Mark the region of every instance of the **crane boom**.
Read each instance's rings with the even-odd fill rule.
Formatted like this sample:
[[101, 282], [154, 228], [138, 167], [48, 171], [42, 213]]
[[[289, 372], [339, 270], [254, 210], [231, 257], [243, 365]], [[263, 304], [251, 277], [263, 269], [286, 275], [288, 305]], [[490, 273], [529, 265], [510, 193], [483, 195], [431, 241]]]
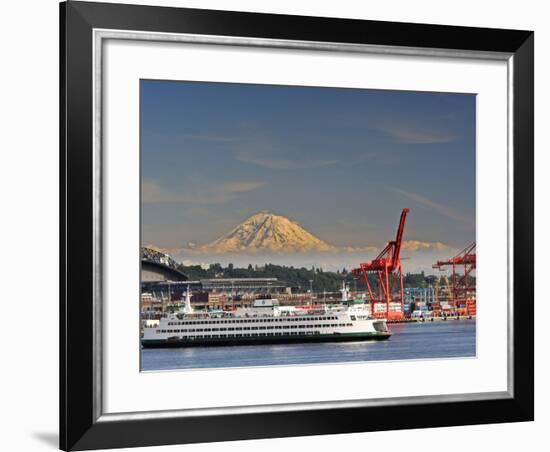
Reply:
[[392, 272], [397, 268], [399, 261], [400, 252], [402, 244], [402, 241], [404, 233], [404, 229], [407, 215], [410, 210], [409, 208], [404, 208], [402, 211], [399, 224], [397, 230], [396, 239], [394, 243], [394, 251], [392, 259]]

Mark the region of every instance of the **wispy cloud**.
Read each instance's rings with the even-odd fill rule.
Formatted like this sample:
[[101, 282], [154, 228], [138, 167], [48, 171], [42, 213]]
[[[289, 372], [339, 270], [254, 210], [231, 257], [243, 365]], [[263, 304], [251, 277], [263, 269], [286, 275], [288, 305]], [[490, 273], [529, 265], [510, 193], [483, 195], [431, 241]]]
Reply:
[[168, 193], [163, 193], [159, 183], [151, 181], [143, 181], [141, 185], [141, 201], [144, 203], [151, 203], [162, 202], [162, 199], [166, 197]]
[[449, 245], [439, 241], [435, 242], [430, 242], [415, 240], [409, 240], [403, 242], [402, 247], [405, 250], [413, 251], [424, 250], [444, 250], [449, 249]]
[[254, 190], [262, 186], [263, 184], [262, 182], [251, 180], [243, 180], [239, 181], [229, 182], [222, 185], [222, 191], [231, 194], [235, 194], [242, 193]]
[[379, 251], [379, 248], [375, 246], [353, 247], [349, 246], [345, 246], [341, 247], [335, 247], [336, 251], [344, 253], [375, 253]]
[[430, 144], [447, 143], [456, 140], [456, 136], [448, 132], [411, 124], [405, 124], [398, 122], [385, 122], [377, 125], [375, 128], [391, 136], [396, 142], [403, 144]]
[[186, 134], [185, 137], [195, 140], [209, 142], [228, 143], [232, 143], [242, 141], [242, 137], [234, 136], [212, 133], [206, 133], [202, 134]]
[[231, 200], [240, 194], [254, 190], [264, 186], [263, 182], [251, 180], [241, 180], [222, 183], [208, 182], [207, 188], [186, 192], [175, 192], [162, 188], [158, 182], [148, 180], [142, 183], [141, 199], [143, 203], [149, 204], [160, 203], [174, 203], [178, 204], [182, 203], [195, 204], [221, 204]]
[[303, 169], [316, 168], [331, 165], [337, 163], [337, 160], [309, 159], [295, 159], [273, 158], [259, 154], [257, 155], [251, 152], [241, 152], [237, 154], [237, 159], [243, 162], [257, 165], [266, 168], [284, 170]]
[[442, 204], [436, 202], [422, 195], [413, 192], [401, 190], [396, 188], [392, 188], [393, 192], [403, 196], [417, 203], [434, 210], [441, 215], [454, 220], [465, 223], [471, 223], [472, 219], [471, 217], [462, 212]]
[[253, 249], [223, 250], [214, 248], [210, 243], [203, 245], [196, 245], [173, 249], [169, 250], [175, 255], [179, 257], [184, 256], [186, 257], [199, 256], [212, 262], [218, 262], [218, 259], [223, 256], [232, 256], [236, 259], [240, 257], [257, 257], [268, 258], [277, 256], [281, 257], [286, 256], [290, 258], [301, 255], [306, 256], [325, 256], [325, 258], [329, 258], [348, 257], [355, 261], [359, 261], [366, 258], [373, 257], [379, 252], [379, 248], [374, 246], [358, 247], [339, 247], [328, 245], [326, 249], [313, 250], [309, 249], [280, 250], [262, 249]]

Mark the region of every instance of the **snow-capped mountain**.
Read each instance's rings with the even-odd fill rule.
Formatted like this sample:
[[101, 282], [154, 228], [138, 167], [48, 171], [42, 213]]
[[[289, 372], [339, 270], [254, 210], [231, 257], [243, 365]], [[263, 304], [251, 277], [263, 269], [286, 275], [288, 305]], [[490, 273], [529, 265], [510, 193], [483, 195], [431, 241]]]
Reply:
[[237, 226], [227, 234], [212, 242], [199, 247], [201, 251], [216, 254], [235, 252], [247, 252], [252, 253], [264, 251], [283, 252], [298, 252], [328, 251], [334, 248], [306, 230], [296, 222], [283, 216], [266, 211], [263, 211], [255, 214]]

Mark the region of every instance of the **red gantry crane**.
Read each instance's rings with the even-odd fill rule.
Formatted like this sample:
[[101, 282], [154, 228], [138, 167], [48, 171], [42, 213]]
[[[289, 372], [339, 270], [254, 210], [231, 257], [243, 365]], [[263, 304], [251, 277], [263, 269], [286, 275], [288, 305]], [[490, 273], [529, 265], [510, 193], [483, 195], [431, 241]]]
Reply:
[[[451, 259], [438, 261], [431, 267], [442, 271], [449, 267], [452, 269], [452, 275], [451, 282], [452, 286], [450, 291], [451, 297], [451, 302], [458, 309], [459, 305], [464, 305], [469, 314], [475, 314], [475, 297], [476, 289], [475, 285], [470, 285], [469, 276], [476, 268], [476, 243], [474, 242], [468, 246]], [[463, 268], [463, 275], [458, 273]]]
[[[399, 319], [403, 318], [404, 306], [404, 299], [402, 265], [400, 258], [400, 252], [403, 238], [405, 223], [409, 208], [404, 208], [402, 211], [395, 240], [389, 242], [382, 252], [372, 261], [360, 264], [360, 267], [352, 270], [354, 277], [358, 278], [363, 277], [369, 294], [373, 316], [384, 317], [387, 319]], [[376, 284], [371, 285], [368, 278], [368, 274], [376, 274]], [[377, 312], [376, 305], [385, 304], [385, 311]], [[398, 302], [400, 306], [399, 312], [395, 309]]]

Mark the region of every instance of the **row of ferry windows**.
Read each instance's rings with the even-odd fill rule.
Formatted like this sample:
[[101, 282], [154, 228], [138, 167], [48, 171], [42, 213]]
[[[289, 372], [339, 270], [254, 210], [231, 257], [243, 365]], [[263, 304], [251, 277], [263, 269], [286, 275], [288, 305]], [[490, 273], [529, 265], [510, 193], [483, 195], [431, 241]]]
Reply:
[[302, 321], [335, 320], [339, 318], [330, 316], [331, 317], [308, 317], [304, 318], [296, 317], [269, 318], [253, 319], [230, 319], [218, 320], [196, 321], [170, 322], [167, 324], [170, 326], [184, 325], [207, 324], [216, 324], [239, 323], [260, 323], [273, 322], [296, 321]]
[[161, 330], [157, 330], [157, 334], [164, 333], [176, 333], [199, 332], [229, 331], [265, 330], [280, 329], [312, 328], [329, 327], [339, 327], [352, 326], [352, 323], [342, 323], [338, 324], [310, 325], [294, 325], [285, 327], [279, 326], [246, 327], [226, 328], [215, 328], [193, 329], [177, 329]]
[[264, 333], [236, 334], [232, 335], [222, 334], [217, 334], [198, 336], [193, 336], [184, 338], [187, 340], [199, 339], [212, 338], [224, 338], [247, 337], [274, 336], [291, 335], [318, 335], [322, 334], [318, 331], [310, 331], [306, 332], [296, 332], [282, 333], [276, 332]]

